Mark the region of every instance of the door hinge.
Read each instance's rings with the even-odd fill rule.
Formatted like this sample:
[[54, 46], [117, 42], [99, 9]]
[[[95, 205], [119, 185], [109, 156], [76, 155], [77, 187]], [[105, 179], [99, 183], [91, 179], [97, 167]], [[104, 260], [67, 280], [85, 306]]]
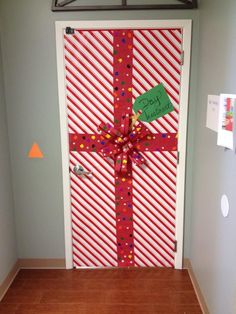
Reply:
[[67, 35], [70, 34], [74, 34], [74, 29], [70, 27], [66, 27], [66, 30], [65, 31]]
[[184, 65], [184, 51], [182, 51], [181, 54], [181, 65]]
[[177, 241], [175, 241], [174, 244], [174, 252], [177, 252]]
[[179, 164], [180, 156], [180, 152], [178, 150], [177, 155], [177, 164]]

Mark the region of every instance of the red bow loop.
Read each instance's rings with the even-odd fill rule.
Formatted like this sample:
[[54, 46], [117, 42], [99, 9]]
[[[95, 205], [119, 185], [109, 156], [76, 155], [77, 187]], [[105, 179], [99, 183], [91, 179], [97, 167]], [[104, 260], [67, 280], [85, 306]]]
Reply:
[[129, 171], [131, 162], [133, 162], [139, 166], [145, 163], [145, 159], [143, 157], [139, 152], [137, 146], [139, 142], [147, 136], [150, 132], [143, 124], [139, 122], [131, 132], [129, 129], [130, 116], [128, 115], [123, 117], [121, 125], [119, 129], [117, 129], [108, 123], [101, 123], [97, 128], [101, 131], [103, 147], [101, 151], [104, 157], [110, 157], [114, 159], [115, 165], [115, 169], [116, 171], [125, 173]]

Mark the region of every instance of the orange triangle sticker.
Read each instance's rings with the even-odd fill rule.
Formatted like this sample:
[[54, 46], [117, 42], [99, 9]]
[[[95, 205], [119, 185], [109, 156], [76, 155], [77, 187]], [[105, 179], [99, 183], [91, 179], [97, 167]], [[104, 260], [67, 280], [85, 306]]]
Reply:
[[28, 154], [28, 157], [31, 158], [43, 158], [44, 156], [37, 143], [34, 143], [31, 148]]

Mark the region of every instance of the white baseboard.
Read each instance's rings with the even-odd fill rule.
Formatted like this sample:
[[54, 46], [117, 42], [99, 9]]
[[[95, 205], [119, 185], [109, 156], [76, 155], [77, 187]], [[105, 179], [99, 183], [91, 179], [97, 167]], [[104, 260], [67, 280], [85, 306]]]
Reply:
[[19, 265], [20, 269], [65, 269], [65, 259], [19, 259]]
[[193, 270], [192, 265], [190, 259], [186, 259], [188, 258], [184, 259], [184, 268], [187, 269], [192, 283], [197, 297], [201, 308], [203, 312], [203, 314], [210, 314], [210, 313], [207, 306], [205, 299], [202, 293], [199, 285]]

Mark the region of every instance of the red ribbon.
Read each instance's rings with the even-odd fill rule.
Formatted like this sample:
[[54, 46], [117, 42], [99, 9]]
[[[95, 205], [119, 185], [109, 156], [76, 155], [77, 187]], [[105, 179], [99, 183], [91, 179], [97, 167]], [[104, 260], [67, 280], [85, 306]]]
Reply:
[[146, 136], [150, 134], [150, 131], [140, 122], [130, 131], [130, 115], [126, 114], [122, 119], [121, 127], [117, 129], [108, 123], [101, 123], [98, 128], [101, 132], [103, 139], [104, 146], [101, 150], [102, 155], [105, 157], [109, 157], [113, 159], [115, 163], [115, 171], [121, 172], [125, 173], [129, 171], [130, 162], [134, 162], [138, 166], [145, 164], [146, 161], [140, 153], [137, 147], [140, 142], [146, 138]]

